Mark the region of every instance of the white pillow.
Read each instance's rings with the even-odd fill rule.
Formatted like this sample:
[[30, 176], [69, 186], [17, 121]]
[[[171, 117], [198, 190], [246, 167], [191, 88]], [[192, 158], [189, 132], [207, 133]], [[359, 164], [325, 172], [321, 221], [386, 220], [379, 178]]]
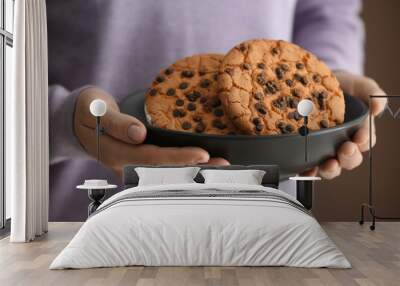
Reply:
[[262, 180], [266, 172], [261, 170], [225, 170], [207, 169], [200, 172], [204, 178], [206, 184], [209, 183], [232, 183], [241, 184], [258, 185], [262, 185]]
[[184, 167], [170, 168], [154, 167], [150, 168], [144, 167], [136, 167], [135, 170], [139, 177], [138, 185], [140, 186], [155, 185], [174, 184], [195, 183], [194, 179], [198, 173], [200, 169], [199, 167]]

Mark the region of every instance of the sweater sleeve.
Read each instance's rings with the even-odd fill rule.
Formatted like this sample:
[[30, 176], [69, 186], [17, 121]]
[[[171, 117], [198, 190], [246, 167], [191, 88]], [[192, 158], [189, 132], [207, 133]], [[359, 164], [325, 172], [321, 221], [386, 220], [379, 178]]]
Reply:
[[82, 91], [90, 86], [85, 86], [77, 89], [72, 92], [60, 85], [51, 85], [49, 88], [49, 124], [50, 158], [50, 164], [54, 164], [61, 161], [69, 159], [73, 157], [89, 157], [75, 136], [73, 123], [76, 100], [81, 91]]
[[294, 28], [293, 41], [308, 50], [314, 53], [329, 65], [332, 70], [346, 70], [358, 74], [363, 74], [364, 54], [364, 26], [360, 16], [362, 5], [361, 0], [298, 0], [295, 13], [295, 23]]

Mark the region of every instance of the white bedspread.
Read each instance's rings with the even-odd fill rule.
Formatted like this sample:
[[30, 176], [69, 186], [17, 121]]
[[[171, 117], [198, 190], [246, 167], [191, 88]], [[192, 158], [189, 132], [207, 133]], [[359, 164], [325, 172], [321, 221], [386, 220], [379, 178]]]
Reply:
[[[97, 213], [88, 219], [68, 245], [51, 264], [50, 269], [104, 267], [135, 265], [158, 266], [192, 266], [197, 265], [232, 266], [281, 266], [349, 268], [350, 264], [313, 217], [297, 206], [299, 203], [290, 196], [278, 190], [261, 186], [216, 184], [186, 184], [178, 185], [136, 187], [121, 192], [106, 200], [100, 207]], [[145, 197], [129, 199], [131, 195], [143, 194], [147, 191], [153, 194], [157, 191], [161, 193], [170, 189], [203, 193], [221, 191], [264, 191], [271, 198], [236, 196], [217, 197], [201, 196]]]

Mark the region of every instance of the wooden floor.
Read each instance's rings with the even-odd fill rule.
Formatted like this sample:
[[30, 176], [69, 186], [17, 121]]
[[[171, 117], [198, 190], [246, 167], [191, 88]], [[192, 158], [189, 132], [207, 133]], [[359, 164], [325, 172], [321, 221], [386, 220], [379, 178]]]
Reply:
[[0, 241], [0, 286], [6, 286], [27, 285], [31, 286], [40, 285], [66, 285], [70, 286], [79, 285], [138, 285], [142, 286], [163, 285], [171, 286], [186, 285], [254, 285], [258, 286], [265, 285], [380, 285], [388, 286], [393, 285], [400, 285], [400, 222], [394, 222], [378, 223], [375, 233], [369, 230], [368, 225], [360, 226], [356, 223], [324, 223], [323, 227], [344, 253], [353, 265], [352, 269], [346, 270], [324, 269], [311, 269], [276, 267], [134, 267], [91, 269], [85, 270], [48, 270], [48, 266], [54, 258], [58, 254], [80, 227], [81, 223], [51, 223], [49, 234], [29, 244], [10, 244], [7, 238]]

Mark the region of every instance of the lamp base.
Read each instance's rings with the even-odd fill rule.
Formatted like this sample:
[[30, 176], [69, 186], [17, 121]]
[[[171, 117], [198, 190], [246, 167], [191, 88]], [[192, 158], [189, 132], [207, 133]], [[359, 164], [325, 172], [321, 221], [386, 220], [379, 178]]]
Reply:
[[297, 194], [296, 196], [298, 201], [300, 201], [304, 206], [307, 210], [308, 210], [312, 209], [313, 195], [313, 183], [315, 183], [311, 180], [299, 180], [297, 181], [296, 182], [296, 186]]
[[88, 209], [88, 217], [97, 210], [97, 208], [101, 205], [102, 201], [102, 200], [105, 196], [106, 189], [88, 189], [88, 196], [89, 198], [92, 202], [89, 204]]

